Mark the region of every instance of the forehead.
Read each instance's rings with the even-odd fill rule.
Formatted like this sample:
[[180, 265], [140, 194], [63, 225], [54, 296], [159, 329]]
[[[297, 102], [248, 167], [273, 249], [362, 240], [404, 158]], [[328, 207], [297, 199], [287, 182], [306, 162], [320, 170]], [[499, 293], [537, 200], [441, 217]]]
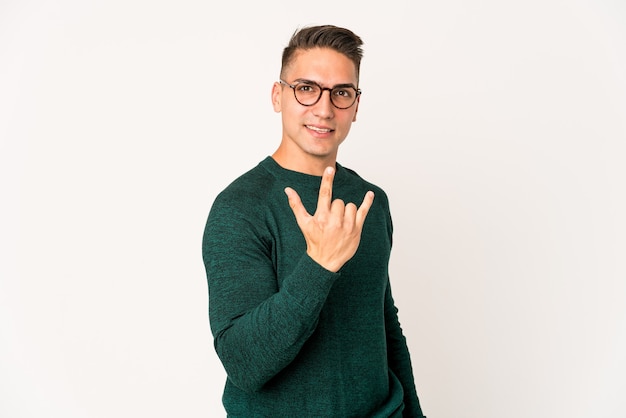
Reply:
[[356, 66], [347, 56], [329, 48], [312, 48], [314, 49], [299, 50], [295, 53], [292, 61], [286, 70], [285, 75], [291, 81], [297, 79], [307, 79], [330, 85], [345, 83], [350, 83], [357, 84]]

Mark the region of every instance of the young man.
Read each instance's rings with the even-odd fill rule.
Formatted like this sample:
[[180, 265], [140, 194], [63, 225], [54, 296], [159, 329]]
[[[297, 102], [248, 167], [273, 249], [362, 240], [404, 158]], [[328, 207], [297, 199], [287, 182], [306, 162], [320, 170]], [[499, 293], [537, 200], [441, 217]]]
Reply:
[[408, 349], [398, 319], [388, 280], [388, 266], [392, 237], [392, 224], [385, 192], [336, 162], [338, 150], [356, 118], [360, 93], [358, 87], [362, 40], [349, 30], [328, 25], [305, 28], [295, 33], [283, 53], [280, 79], [272, 87], [273, 110], [282, 114], [283, 139], [275, 153], [233, 182], [216, 198], [209, 215], [203, 239], [203, 254], [209, 286], [209, 314], [215, 349], [228, 375], [222, 401], [230, 417], [422, 417]]

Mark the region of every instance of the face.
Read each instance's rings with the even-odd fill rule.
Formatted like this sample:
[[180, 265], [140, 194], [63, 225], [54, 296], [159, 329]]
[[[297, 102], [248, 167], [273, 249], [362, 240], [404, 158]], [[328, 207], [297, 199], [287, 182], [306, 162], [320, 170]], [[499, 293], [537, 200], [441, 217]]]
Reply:
[[[295, 164], [313, 164], [317, 161], [334, 164], [339, 146], [348, 135], [351, 125], [355, 121], [358, 108], [358, 101], [349, 109], [338, 109], [331, 103], [329, 91], [324, 91], [319, 101], [311, 106], [303, 106], [296, 101], [293, 88], [275, 82], [272, 92], [272, 99], [274, 111], [282, 113], [283, 134], [279, 152], [284, 158]], [[302, 50], [297, 52], [291, 65], [285, 71], [282, 78], [287, 83], [294, 84], [299, 80], [307, 80], [314, 81], [323, 87], [333, 87], [340, 84], [349, 84], [358, 85], [355, 64], [343, 54], [327, 48], [316, 48], [309, 50]]]

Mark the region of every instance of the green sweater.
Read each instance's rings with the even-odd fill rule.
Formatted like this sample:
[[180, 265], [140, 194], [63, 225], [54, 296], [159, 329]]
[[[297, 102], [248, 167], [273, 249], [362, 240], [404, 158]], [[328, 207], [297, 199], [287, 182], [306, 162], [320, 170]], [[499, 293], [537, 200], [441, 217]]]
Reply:
[[284, 192], [286, 185], [295, 188], [310, 214], [315, 212], [321, 178], [283, 169], [270, 156], [257, 166], [237, 179], [218, 195], [210, 211], [203, 239], [203, 257], [207, 273], [209, 293], [209, 317], [215, 348], [228, 376], [223, 396], [224, 405], [229, 417], [423, 417], [414, 383], [409, 353], [398, 319], [388, 280], [388, 264], [392, 241], [392, 225], [386, 195], [381, 189], [361, 179], [356, 173], [337, 164], [332, 196], [359, 205], [368, 190], [373, 190], [376, 197], [364, 224], [360, 246], [355, 256], [336, 273], [326, 270], [306, 255], [306, 244]]

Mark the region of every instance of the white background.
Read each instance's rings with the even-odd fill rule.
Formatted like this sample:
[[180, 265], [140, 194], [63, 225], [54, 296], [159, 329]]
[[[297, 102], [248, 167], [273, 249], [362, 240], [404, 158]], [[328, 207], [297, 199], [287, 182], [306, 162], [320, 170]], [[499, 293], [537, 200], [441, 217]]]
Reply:
[[384, 188], [390, 196], [395, 232], [391, 270], [395, 296], [412, 353], [418, 389], [425, 412], [431, 418], [626, 417], [626, 167], [626, 4], [620, 0], [437, 1], [258, 2], [156, 1], [0, 0], [0, 417], [224, 417], [220, 399], [225, 375], [214, 353], [207, 318], [207, 289], [201, 257], [201, 235], [212, 200], [229, 182], [275, 150], [280, 138], [280, 116], [271, 110], [270, 88], [278, 76], [281, 52], [293, 31], [302, 25], [330, 23], [351, 28], [366, 41], [361, 80], [363, 94], [358, 118], [338, 160]]

